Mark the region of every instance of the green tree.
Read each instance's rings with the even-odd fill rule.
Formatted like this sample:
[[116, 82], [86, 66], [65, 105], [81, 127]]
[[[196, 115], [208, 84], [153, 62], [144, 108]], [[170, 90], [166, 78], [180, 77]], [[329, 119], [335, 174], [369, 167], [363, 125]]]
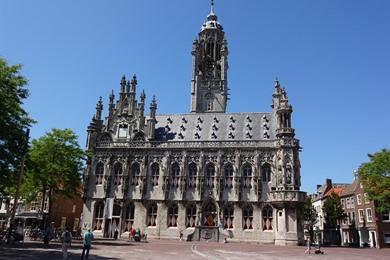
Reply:
[[312, 205], [312, 202], [310, 197], [307, 197], [307, 199], [303, 206], [303, 216], [304, 222], [308, 230], [309, 234], [310, 237], [313, 238], [313, 227], [317, 221], [317, 213], [315, 209]]
[[324, 200], [323, 210], [325, 217], [325, 226], [328, 228], [336, 228], [341, 220], [343, 220], [346, 216], [341, 204], [340, 197], [334, 192], [332, 192], [330, 196], [326, 198], [325, 202]]
[[36, 140], [32, 140], [32, 145], [29, 151], [29, 157], [27, 163], [27, 170], [23, 188], [24, 194], [29, 193], [30, 198], [40, 194], [42, 195], [42, 201], [45, 201], [46, 192], [49, 200], [49, 205], [47, 222], [50, 221], [52, 204], [53, 198], [58, 195], [63, 195], [67, 197], [71, 197], [80, 192], [81, 180], [81, 173], [83, 166], [84, 153], [77, 141], [77, 137], [73, 131], [69, 129], [62, 130], [53, 128], [50, 132]]
[[364, 190], [367, 194], [369, 199], [375, 202], [376, 206], [376, 211], [379, 213], [390, 211], [390, 150], [384, 149], [374, 154], [367, 154], [371, 162], [362, 163], [358, 170], [358, 173], [360, 181], [363, 184]]
[[15, 172], [17, 172], [23, 155], [26, 139], [25, 129], [31, 126], [34, 122], [28, 115], [28, 113], [22, 108], [23, 100], [27, 98], [29, 94], [28, 88], [26, 90], [27, 80], [20, 73], [21, 65], [17, 65], [9, 66], [5, 60], [0, 57], [0, 192], [2, 192], [13, 185], [16, 178]]

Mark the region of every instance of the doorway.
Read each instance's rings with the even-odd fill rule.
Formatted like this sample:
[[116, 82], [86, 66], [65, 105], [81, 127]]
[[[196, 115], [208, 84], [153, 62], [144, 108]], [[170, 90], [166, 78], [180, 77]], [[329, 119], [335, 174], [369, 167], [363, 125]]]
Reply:
[[211, 201], [208, 201], [203, 208], [203, 220], [202, 222], [203, 226], [211, 227], [215, 227], [216, 225], [216, 221], [217, 211], [215, 203]]

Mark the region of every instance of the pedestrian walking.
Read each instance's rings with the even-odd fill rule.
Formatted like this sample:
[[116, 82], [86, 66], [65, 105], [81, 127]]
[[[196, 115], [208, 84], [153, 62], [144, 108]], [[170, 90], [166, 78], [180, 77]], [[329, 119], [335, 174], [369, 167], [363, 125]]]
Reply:
[[308, 253], [310, 254], [311, 252], [311, 244], [310, 237], [307, 238], [307, 244], [306, 242], [307, 247], [305, 251], [305, 254]]
[[67, 227], [63, 233], [62, 232], [61, 238], [62, 242], [62, 246], [63, 260], [66, 260], [68, 256], [68, 250], [71, 245], [72, 237], [72, 235], [68, 227]]
[[[94, 237], [93, 238], [93, 234], [89, 228], [87, 232], [86, 231], [83, 237], [84, 243], [83, 249], [81, 257], [81, 260], [88, 259], [89, 255], [89, 251], [91, 247], [92, 241]], [[86, 250], [86, 255], [85, 253]], [[85, 259], [84, 257], [85, 255]]]

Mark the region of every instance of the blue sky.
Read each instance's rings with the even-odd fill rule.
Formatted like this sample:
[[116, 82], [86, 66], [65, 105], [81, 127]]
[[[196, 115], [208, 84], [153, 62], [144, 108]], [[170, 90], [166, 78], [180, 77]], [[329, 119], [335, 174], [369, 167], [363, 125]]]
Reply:
[[[303, 149], [300, 155], [301, 160], [302, 190], [313, 192], [317, 183], [323, 183], [326, 178], [332, 178], [334, 182], [352, 182], [354, 169], [367, 159], [367, 154], [390, 146], [389, 130], [390, 126], [390, 0], [365, 1], [361, 0], [262, 0], [215, 0], [215, 10], [225, 30], [229, 46], [229, 67], [228, 76], [231, 98], [228, 104], [228, 112], [270, 111], [273, 82], [276, 75], [286, 89], [294, 109], [292, 122]], [[102, 95], [106, 114], [108, 95], [113, 88], [117, 94], [121, 76], [137, 73], [139, 89], [145, 89], [148, 103], [152, 95], [157, 95], [158, 113], [188, 113], [190, 105], [191, 45], [209, 11], [209, 0], [136, 0], [52, 1], [47, 0], [33, 1], [1, 0], [0, 5], [0, 56], [7, 59], [10, 64], [23, 63], [22, 73], [29, 79], [30, 96], [24, 106], [38, 122], [32, 129], [32, 137], [37, 138], [52, 128], [72, 128], [79, 136], [80, 145], [84, 148], [87, 126], [95, 111], [96, 100]]]

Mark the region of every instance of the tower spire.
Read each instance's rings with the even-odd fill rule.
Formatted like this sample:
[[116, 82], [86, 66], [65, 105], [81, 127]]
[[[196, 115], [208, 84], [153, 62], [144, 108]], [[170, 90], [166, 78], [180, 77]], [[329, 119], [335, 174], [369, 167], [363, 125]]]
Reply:
[[211, 8], [210, 6], [211, 10], [210, 8], [210, 13], [214, 13], [214, 0], [211, 0]]

